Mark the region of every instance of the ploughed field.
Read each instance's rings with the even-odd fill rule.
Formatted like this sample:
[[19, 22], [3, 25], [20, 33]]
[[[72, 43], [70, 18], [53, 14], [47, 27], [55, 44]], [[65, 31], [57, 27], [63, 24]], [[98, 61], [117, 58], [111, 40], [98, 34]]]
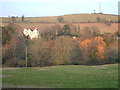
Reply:
[[89, 66], [81, 65], [66, 65], [52, 66], [40, 67], [16, 68], [3, 68], [2, 71], [2, 79], [3, 77], [2, 83], [3, 87], [10, 88], [14, 87], [15, 88], [35, 88], [118, 88], [118, 64], [108, 64], [106, 65]]

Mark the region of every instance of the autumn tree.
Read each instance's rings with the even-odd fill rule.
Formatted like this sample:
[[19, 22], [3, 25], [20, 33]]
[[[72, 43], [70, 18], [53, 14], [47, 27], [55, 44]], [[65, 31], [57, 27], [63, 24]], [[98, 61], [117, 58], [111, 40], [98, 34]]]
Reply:
[[111, 33], [104, 33], [103, 36], [105, 43], [106, 41], [107, 46], [109, 46], [114, 40], [114, 35]]
[[101, 22], [101, 18], [99, 17], [97, 17], [96, 20], [97, 22]]
[[53, 46], [52, 47], [52, 42], [53, 41], [49, 42], [39, 39], [35, 39], [37, 40], [32, 41], [30, 45], [29, 46], [29, 51], [28, 49], [30, 57], [29, 59], [31, 63], [30, 62], [31, 66], [41, 66], [47, 65], [51, 64], [49, 63], [51, 56], [51, 51], [53, 50], [51, 50]]
[[9, 43], [13, 36], [14, 32], [14, 31], [11, 26], [7, 25], [9, 26], [3, 27], [2, 28], [2, 45], [7, 45], [5, 44]]
[[119, 37], [120, 35], [120, 31], [116, 31], [115, 34], [115, 35]]
[[89, 27], [85, 26], [87, 27], [85, 27], [81, 30], [81, 34], [80, 38], [83, 40], [89, 39], [93, 38], [93, 34]]
[[87, 39], [81, 42], [80, 43], [80, 47], [82, 51], [82, 58], [83, 56], [82, 60], [83, 59], [82, 63], [85, 64], [86, 64], [91, 60], [90, 56], [92, 52], [91, 48], [92, 50], [92, 41], [89, 39]]
[[80, 50], [77, 45], [78, 44], [74, 44], [76, 43], [69, 37], [61, 36], [59, 37], [55, 40], [55, 42], [53, 52], [53, 56], [52, 63], [56, 65], [59, 64], [72, 64], [70, 63], [74, 60], [78, 60], [79, 63], [80, 58], [81, 54], [80, 56]]
[[91, 64], [89, 63], [93, 64], [97, 64], [100, 60], [100, 63], [103, 59], [104, 60], [105, 53], [104, 55], [105, 51], [106, 43], [105, 43], [103, 38], [99, 36], [97, 37], [96, 37], [92, 39], [87, 39], [81, 42], [80, 43], [80, 47], [82, 51], [83, 61], [84, 64]]
[[22, 18], [22, 22], [24, 22], [24, 15], [22, 15], [21, 20]]
[[63, 35], [67, 36], [65, 35], [71, 35], [70, 29], [71, 29], [69, 25], [64, 25], [63, 28], [64, 32], [63, 30]]
[[119, 63], [120, 62], [119, 57], [119, 55], [118, 55], [120, 51], [118, 48], [118, 44], [119, 46], [118, 42], [119, 43], [117, 39], [116, 41], [112, 42], [107, 48], [105, 54], [105, 60], [106, 58], [105, 63], [109, 64], [112, 63]]
[[91, 30], [93, 34], [93, 36], [99, 36], [100, 35], [100, 31], [98, 27], [97, 26], [93, 26], [92, 28], [91, 26]]
[[53, 40], [55, 39], [63, 33], [63, 29], [62, 28], [59, 24], [56, 24], [54, 25], [49, 29], [52, 41]]
[[79, 37], [77, 36], [80, 36], [80, 27], [81, 26], [77, 25], [78, 26], [70, 24], [70, 29], [71, 35]]
[[97, 53], [97, 58], [101, 63], [104, 59], [105, 53], [106, 43], [104, 42], [104, 38], [100, 37], [102, 36], [98, 36], [93, 39], [94, 45], [96, 45], [97, 49], [96, 55]]
[[81, 33], [80, 26], [78, 24], [77, 29], [78, 35], [80, 38]]
[[11, 17], [12, 22], [15, 22], [16, 21], [16, 17], [14, 16]]
[[24, 45], [18, 38], [14, 37], [10, 40], [10, 43], [3, 46], [2, 52], [4, 53], [2, 53], [3, 55], [2, 59], [3, 63], [2, 61], [3, 65], [10, 66], [19, 66], [19, 62], [22, 61], [24, 61], [24, 56], [25, 58], [24, 54], [25, 56]]

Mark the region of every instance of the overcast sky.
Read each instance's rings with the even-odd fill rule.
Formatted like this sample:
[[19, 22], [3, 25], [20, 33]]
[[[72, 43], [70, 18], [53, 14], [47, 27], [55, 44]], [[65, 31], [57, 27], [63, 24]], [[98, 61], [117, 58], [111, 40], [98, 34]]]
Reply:
[[4, 16], [5, 17], [9, 16], [10, 15], [16, 15], [20, 16], [25, 15], [27, 17], [37, 17], [41, 16], [39, 17], [46, 16], [56, 16], [68, 14], [72, 14], [85, 13], [93, 13], [93, 10], [96, 10], [97, 14], [99, 11], [99, 4], [101, 1], [101, 11], [106, 14], [118, 14], [118, 1], [120, 1], [120, 0], [2, 0], [2, 1], [0, 0], [0, 7], [3, 7], [1, 8], [0, 8], [2, 12], [0, 12], [0, 17]]

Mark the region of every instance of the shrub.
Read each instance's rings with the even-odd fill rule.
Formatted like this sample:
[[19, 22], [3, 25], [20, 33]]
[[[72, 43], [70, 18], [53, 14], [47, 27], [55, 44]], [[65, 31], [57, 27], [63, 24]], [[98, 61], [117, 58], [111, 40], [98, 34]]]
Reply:
[[118, 54], [119, 52], [118, 45], [118, 41], [117, 40], [115, 41], [114, 42], [110, 44], [105, 53], [106, 55], [106, 59], [105, 63], [119, 63], [119, 59], [118, 56], [119, 58]]
[[94, 36], [99, 36], [100, 35], [100, 31], [97, 26], [93, 26], [91, 29], [92, 32]]
[[5, 63], [4, 66], [9, 67], [15, 67], [19, 66], [19, 59], [15, 58], [10, 58], [12, 59], [8, 59]]
[[18, 63], [19, 66], [21, 67], [25, 67], [26, 65], [26, 61], [20, 60]]
[[72, 61], [71, 64], [74, 65], [79, 65], [81, 63], [77, 61]]
[[5, 26], [7, 27], [2, 27], [2, 45], [5, 45], [9, 43], [13, 36], [14, 31], [13, 30], [11, 26]]
[[64, 32], [63, 30], [63, 33], [65, 36], [67, 35], [70, 35], [71, 34], [70, 30], [70, 26], [68, 25], [64, 25], [63, 28]]
[[111, 26], [113, 24], [109, 21], [107, 21], [104, 23], [108, 26]]
[[63, 23], [64, 22], [64, 18], [61, 16], [60, 15], [57, 19], [59, 23]]
[[115, 34], [115, 36], [120, 37], [120, 31], [117, 31], [113, 34]]
[[82, 30], [81, 39], [84, 40], [93, 38], [93, 34], [89, 27], [85, 26]]
[[97, 22], [101, 22], [101, 18], [99, 17], [97, 17], [96, 20]]

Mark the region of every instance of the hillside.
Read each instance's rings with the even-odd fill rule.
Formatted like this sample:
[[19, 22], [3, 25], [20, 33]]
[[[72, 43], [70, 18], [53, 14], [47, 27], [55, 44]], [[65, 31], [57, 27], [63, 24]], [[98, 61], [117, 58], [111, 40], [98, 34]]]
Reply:
[[[108, 20], [108, 19], [114, 22], [118, 21], [118, 15], [106, 14], [72, 14], [70, 15], [63, 15], [62, 17], [64, 18], [64, 22], [81, 23], [79, 22], [96, 22], [97, 17], [101, 17], [100, 18]], [[57, 18], [60, 16], [54, 16], [50, 17], [26, 17], [25, 20], [27, 22], [38, 22], [41, 23], [39, 22], [46, 23], [57, 23], [58, 22]], [[8, 23], [6, 22], [11, 22], [11, 18], [1, 18], [0, 19], [2, 19], [3, 24], [5, 22]], [[21, 22], [21, 18], [16, 18], [16, 22]]]

